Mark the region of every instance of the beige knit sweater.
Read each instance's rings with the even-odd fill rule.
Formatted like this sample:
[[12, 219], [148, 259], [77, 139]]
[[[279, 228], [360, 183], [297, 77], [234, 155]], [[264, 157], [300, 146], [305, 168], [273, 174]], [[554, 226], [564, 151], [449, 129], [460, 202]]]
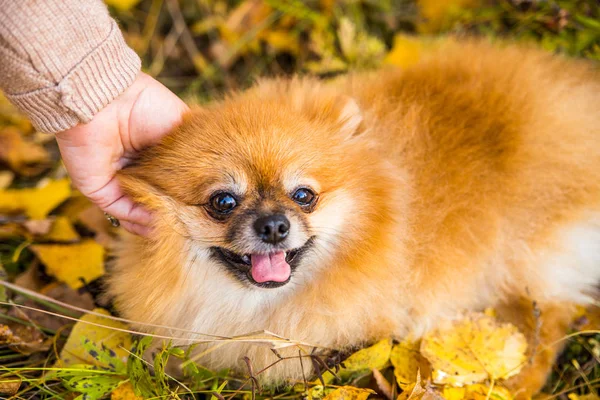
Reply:
[[44, 132], [60, 132], [81, 123], [89, 122], [95, 114], [131, 85], [140, 69], [140, 59], [126, 44], [116, 22], [111, 18], [102, 0], [0, 0], [0, 88], [9, 100], [28, 116], [36, 128]]

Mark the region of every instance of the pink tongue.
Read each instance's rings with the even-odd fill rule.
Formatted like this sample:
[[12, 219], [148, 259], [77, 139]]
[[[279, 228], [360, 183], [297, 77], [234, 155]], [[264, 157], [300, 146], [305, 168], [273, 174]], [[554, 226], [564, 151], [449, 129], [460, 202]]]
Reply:
[[278, 253], [264, 254], [251, 254], [251, 262], [252, 266], [251, 271], [252, 278], [258, 283], [262, 283], [270, 281], [279, 282], [284, 282], [288, 280], [291, 274], [291, 270], [290, 265], [285, 261], [285, 252], [276, 252]]

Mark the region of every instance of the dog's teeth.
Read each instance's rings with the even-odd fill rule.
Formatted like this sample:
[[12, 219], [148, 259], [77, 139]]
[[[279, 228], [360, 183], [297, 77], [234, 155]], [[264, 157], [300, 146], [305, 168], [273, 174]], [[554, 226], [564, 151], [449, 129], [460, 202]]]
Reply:
[[248, 255], [244, 255], [243, 254], [242, 259], [244, 263], [249, 263], [247, 264], [251, 263], [251, 260], [249, 256]]

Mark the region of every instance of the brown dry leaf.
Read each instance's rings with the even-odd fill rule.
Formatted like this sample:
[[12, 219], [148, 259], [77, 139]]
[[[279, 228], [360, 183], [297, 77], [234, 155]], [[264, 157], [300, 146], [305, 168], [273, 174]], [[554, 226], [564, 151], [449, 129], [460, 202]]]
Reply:
[[31, 249], [46, 267], [48, 273], [61, 281], [66, 283], [75, 290], [83, 286], [82, 279], [86, 282], [90, 282], [100, 277], [104, 274], [104, 248], [93, 240], [85, 240], [76, 244], [66, 245], [62, 244], [32, 245]]
[[20, 274], [15, 278], [14, 283], [19, 286], [23, 288], [28, 289], [35, 291], [39, 291], [44, 286], [44, 282], [41, 281], [39, 271], [38, 272], [39, 264], [39, 260], [34, 260], [28, 267], [25, 271]]
[[[394, 372], [398, 385], [404, 390], [411, 386], [416, 382], [420, 372], [427, 369], [427, 362], [420, 354], [420, 341], [403, 340], [404, 341], [394, 346], [391, 351], [390, 360], [394, 368]], [[428, 376], [428, 373], [420, 375]]]
[[95, 234], [95, 241], [106, 248], [110, 249], [114, 243], [115, 229], [106, 218], [102, 210], [96, 206], [92, 205], [78, 214], [78, 220], [83, 226], [91, 231]]
[[111, 392], [111, 400], [143, 400], [144, 398], [136, 395], [134, 391], [133, 385], [129, 382], [124, 382]]
[[45, 186], [38, 188], [14, 189], [0, 190], [0, 214], [5, 213], [10, 215], [24, 212], [30, 219], [43, 219], [55, 208], [68, 198], [71, 193], [70, 183], [68, 179], [49, 181]]
[[30, 220], [23, 222], [23, 225], [27, 231], [29, 233], [35, 236], [42, 236], [48, 234], [52, 226], [53, 222], [51, 219], [46, 219], [42, 220]]
[[50, 159], [48, 152], [41, 146], [33, 142], [26, 140], [18, 129], [13, 127], [7, 127], [0, 130], [0, 162], [4, 162], [14, 171], [22, 175], [31, 176], [38, 174], [48, 167], [48, 163]]
[[22, 382], [21, 379], [15, 378], [11, 379], [8, 379], [0, 380], [0, 394], [11, 396], [15, 395], [18, 391], [20, 387]]
[[333, 391], [323, 398], [323, 400], [365, 400], [372, 394], [376, 394], [373, 390], [360, 388], [349, 386], [342, 386]]
[[380, 393], [384, 395], [387, 399], [393, 400], [393, 389], [391, 384], [379, 370], [373, 368], [372, 372], [378, 388]]
[[421, 345], [421, 354], [431, 363], [433, 382], [437, 384], [448, 384], [454, 386], [462, 386], [481, 382], [487, 379], [497, 380], [505, 379], [518, 373], [524, 364], [526, 358], [525, 353], [527, 345], [525, 337], [512, 324], [501, 324], [494, 319], [481, 313], [474, 313], [458, 321], [449, 322], [424, 336]]
[[[73, 305], [87, 310], [91, 310], [95, 307], [93, 298], [91, 294], [85, 291], [80, 291], [72, 289], [68, 285], [56, 282], [45, 284], [40, 280], [38, 275], [37, 266], [33, 265], [15, 279], [15, 284], [23, 288], [29, 289], [61, 302]], [[12, 307], [8, 312], [9, 315], [25, 319], [39, 326], [53, 330], [57, 330], [64, 326], [68, 321], [58, 316], [29, 309], [23, 309]], [[36, 300], [24, 297], [19, 303], [32, 308], [54, 312], [52, 308], [42, 305]], [[79, 315], [74, 312], [73, 316]]]
[[[19, 323], [10, 322], [6, 325], [0, 325], [0, 344], [6, 344], [12, 349], [22, 354], [29, 355], [38, 352], [47, 351], [50, 347], [52, 339], [47, 337], [35, 327], [31, 326], [26, 326]], [[16, 316], [23, 318], [22, 314]]]
[[[132, 343], [132, 339], [129, 333], [113, 329], [113, 328], [128, 329], [124, 323], [103, 317], [91, 314], [86, 314], [75, 324], [67, 341], [60, 354], [60, 358], [57, 362], [57, 366], [64, 368], [77, 364], [88, 364], [106, 368], [111, 368], [105, 361], [94, 356], [94, 352], [90, 353], [82, 344], [86, 341], [91, 344], [97, 349], [106, 349], [110, 353], [110, 357], [119, 360], [123, 363], [126, 363]], [[106, 315], [110, 315], [105, 309], [94, 309], [95, 312]], [[93, 324], [98, 324], [103, 326], [91, 325]]]

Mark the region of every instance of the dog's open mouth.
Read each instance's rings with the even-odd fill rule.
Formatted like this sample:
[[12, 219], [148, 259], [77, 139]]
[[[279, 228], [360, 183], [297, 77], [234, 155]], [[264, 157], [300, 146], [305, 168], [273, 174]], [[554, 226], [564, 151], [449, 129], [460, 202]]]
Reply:
[[296, 267], [303, 254], [307, 251], [312, 244], [313, 241], [311, 237], [302, 247], [285, 251], [276, 251], [266, 254], [238, 254], [221, 247], [213, 247], [212, 250], [214, 256], [218, 259], [237, 277], [242, 280], [247, 280], [252, 284], [264, 288], [275, 288], [283, 286], [289, 282], [293, 271]]

